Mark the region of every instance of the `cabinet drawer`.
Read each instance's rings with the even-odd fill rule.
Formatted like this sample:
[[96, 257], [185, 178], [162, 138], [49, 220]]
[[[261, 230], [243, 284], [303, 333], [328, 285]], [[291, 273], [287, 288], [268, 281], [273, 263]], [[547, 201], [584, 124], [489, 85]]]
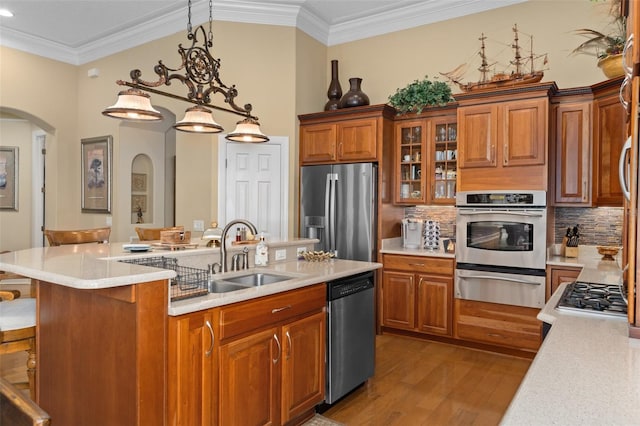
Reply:
[[383, 265], [385, 270], [393, 270], [417, 273], [423, 273], [449, 276], [453, 276], [453, 267], [454, 259], [423, 256], [413, 256], [391, 255], [384, 254], [383, 257]]
[[311, 311], [322, 309], [326, 304], [326, 285], [320, 284], [271, 296], [263, 297], [258, 299], [222, 307], [220, 313], [220, 340], [224, 339], [259, 328], [265, 327]]
[[541, 343], [541, 322], [536, 319], [539, 309], [456, 299], [454, 316], [456, 324], [456, 338], [475, 341], [518, 349], [537, 351]]

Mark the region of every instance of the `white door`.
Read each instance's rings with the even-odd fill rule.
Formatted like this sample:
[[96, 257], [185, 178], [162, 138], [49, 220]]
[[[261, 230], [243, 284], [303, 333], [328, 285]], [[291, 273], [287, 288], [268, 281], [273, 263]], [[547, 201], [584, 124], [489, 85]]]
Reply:
[[219, 211], [225, 215], [220, 215], [221, 225], [233, 219], [246, 219], [256, 225], [258, 231], [273, 239], [287, 239], [287, 233], [288, 191], [287, 187], [288, 177], [288, 138], [274, 137], [267, 143], [256, 144], [228, 142], [221, 137], [220, 147], [224, 146], [226, 153], [221, 152], [220, 158], [226, 163], [224, 178], [219, 181]]

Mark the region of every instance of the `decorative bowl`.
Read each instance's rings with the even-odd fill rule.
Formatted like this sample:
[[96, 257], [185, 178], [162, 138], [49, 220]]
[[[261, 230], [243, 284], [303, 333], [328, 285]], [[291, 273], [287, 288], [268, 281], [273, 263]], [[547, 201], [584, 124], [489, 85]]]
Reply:
[[333, 253], [321, 251], [308, 251], [302, 253], [302, 257], [307, 261], [326, 261], [335, 256], [335, 254]]
[[597, 246], [598, 253], [602, 255], [603, 255], [602, 260], [614, 260], [614, 256], [618, 253], [619, 249], [619, 247], [606, 246]]

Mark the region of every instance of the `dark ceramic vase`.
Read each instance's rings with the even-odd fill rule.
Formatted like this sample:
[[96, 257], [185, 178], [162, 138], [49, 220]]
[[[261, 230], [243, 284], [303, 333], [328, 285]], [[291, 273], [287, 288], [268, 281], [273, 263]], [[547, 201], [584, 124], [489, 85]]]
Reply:
[[331, 60], [331, 81], [327, 93], [329, 100], [325, 105], [324, 109], [325, 111], [338, 109], [339, 107], [340, 100], [342, 96], [342, 89], [339, 81], [338, 74], [338, 60]]
[[350, 88], [348, 92], [344, 94], [344, 95], [340, 101], [340, 108], [346, 108], [360, 106], [369, 105], [370, 101], [368, 96], [361, 90], [362, 78], [350, 78], [349, 80], [350, 84]]

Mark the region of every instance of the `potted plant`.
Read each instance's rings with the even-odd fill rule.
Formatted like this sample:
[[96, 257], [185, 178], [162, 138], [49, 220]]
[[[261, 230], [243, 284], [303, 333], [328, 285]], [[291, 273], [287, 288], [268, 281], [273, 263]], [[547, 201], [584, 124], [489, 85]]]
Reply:
[[389, 97], [389, 104], [394, 107], [399, 115], [413, 112], [418, 113], [422, 112], [425, 107], [437, 105], [444, 105], [454, 100], [451, 94], [451, 89], [447, 83], [439, 81], [430, 81], [427, 76], [422, 80], [416, 80], [405, 87], [401, 89], [397, 89], [395, 93]]
[[586, 37], [588, 39], [571, 52], [575, 54], [579, 53], [592, 55], [598, 58], [597, 64], [608, 78], [612, 78], [623, 75], [622, 60], [622, 54], [626, 40], [626, 20], [621, 9], [621, 0], [611, 0], [610, 5], [609, 14], [612, 19], [605, 32], [592, 29], [579, 29], [574, 32], [578, 35]]

